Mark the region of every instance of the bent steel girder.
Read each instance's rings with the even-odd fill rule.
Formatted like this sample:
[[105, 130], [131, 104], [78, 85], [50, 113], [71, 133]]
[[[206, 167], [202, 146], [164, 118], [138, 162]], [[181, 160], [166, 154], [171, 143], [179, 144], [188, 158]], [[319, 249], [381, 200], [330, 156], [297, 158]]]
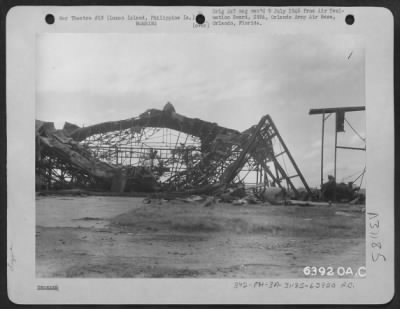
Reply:
[[217, 124], [201, 120], [197, 118], [189, 118], [172, 111], [164, 110], [151, 109], [137, 117], [119, 121], [107, 122], [81, 128], [76, 128], [70, 131], [69, 134], [74, 140], [81, 141], [93, 135], [98, 134], [115, 131], [119, 131], [127, 129], [148, 127], [159, 128], [168, 128], [201, 138], [204, 144], [213, 140], [217, 134], [234, 135], [238, 136], [241, 133], [235, 130], [222, 127]]
[[[150, 162], [150, 170], [163, 185], [162, 189], [169, 191], [183, 191], [218, 184], [225, 186], [238, 180], [238, 176], [242, 169], [257, 170], [257, 182], [259, 168], [269, 186], [268, 176], [272, 184], [282, 187], [281, 181], [285, 180], [290, 188], [297, 192], [291, 180], [292, 176], [287, 175], [275, 156], [272, 141], [277, 138], [283, 143], [278, 131], [269, 115], [262, 117], [258, 124], [242, 132], [220, 126], [218, 124], [194, 118], [190, 118], [177, 113], [169, 102], [163, 110], [151, 109], [137, 117], [119, 121], [105, 122], [82, 128], [67, 122], [62, 130], [56, 130], [50, 125], [41, 125], [37, 131], [37, 143], [39, 151], [49, 157], [53, 156], [67, 163], [63, 165], [73, 167], [74, 171], [79, 171], [92, 177], [108, 180], [138, 174], [138, 170], [126, 171], [127, 167], [143, 168], [145, 161]], [[159, 148], [155, 148], [144, 141], [164, 129], [171, 130], [179, 135], [176, 141]], [[285, 150], [304, 184], [305, 188], [309, 190], [307, 185], [285, 144]], [[276, 175], [272, 171], [268, 163], [274, 163]], [[159, 166], [153, 166], [154, 160], [159, 160]], [[186, 135], [186, 139], [180, 139], [181, 134]], [[123, 161], [124, 155], [130, 161]], [[138, 159], [132, 164], [132, 158]], [[114, 156], [116, 159], [106, 161]]]

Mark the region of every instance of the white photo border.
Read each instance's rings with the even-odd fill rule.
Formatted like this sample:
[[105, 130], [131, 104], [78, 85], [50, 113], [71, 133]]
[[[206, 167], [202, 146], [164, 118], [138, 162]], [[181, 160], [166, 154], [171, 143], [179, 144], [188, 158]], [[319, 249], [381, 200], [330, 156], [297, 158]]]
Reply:
[[[344, 280], [356, 283], [354, 288], [316, 289], [234, 289], [235, 279], [51, 279], [35, 278], [35, 184], [34, 170], [35, 140], [35, 98], [36, 94], [35, 67], [36, 36], [41, 33], [133, 33], [139, 31], [150, 33], [154, 31], [167, 34], [171, 32], [194, 32], [199, 30], [178, 22], [140, 30], [125, 23], [102, 24], [91, 22], [45, 24], [44, 17], [50, 12], [56, 17], [63, 14], [95, 15], [131, 11], [136, 13], [163, 12], [196, 14], [202, 12], [207, 18], [211, 13], [212, 7], [94, 7], [19, 6], [11, 9], [7, 15], [6, 33], [7, 165], [7, 190], [8, 194], [7, 213], [7, 258], [8, 294], [11, 301], [20, 304], [188, 304], [381, 304], [389, 302], [394, 296], [394, 144], [393, 34], [394, 29], [392, 12], [384, 8], [343, 7], [343, 17], [349, 14], [354, 15], [357, 22], [351, 27], [345, 24], [344, 18], [325, 22], [306, 21], [301, 24], [287, 22], [271, 23], [256, 30], [270, 34], [281, 34], [285, 33], [322, 35], [347, 34], [363, 37], [366, 51], [366, 124], [368, 140], [367, 157], [368, 172], [367, 177], [368, 189], [366, 209], [366, 251], [368, 275], [366, 279], [330, 279], [339, 287]], [[379, 235], [386, 261], [372, 262], [373, 249], [372, 244], [375, 240], [369, 237], [377, 221], [369, 221], [369, 213], [376, 213], [379, 217]], [[58, 291], [37, 291], [37, 285], [58, 285]], [[200, 29], [212, 32], [238, 31], [224, 28]], [[313, 279], [290, 279], [292, 283], [317, 280]], [[239, 30], [245, 34], [254, 29]], [[288, 281], [280, 278], [272, 281]]]

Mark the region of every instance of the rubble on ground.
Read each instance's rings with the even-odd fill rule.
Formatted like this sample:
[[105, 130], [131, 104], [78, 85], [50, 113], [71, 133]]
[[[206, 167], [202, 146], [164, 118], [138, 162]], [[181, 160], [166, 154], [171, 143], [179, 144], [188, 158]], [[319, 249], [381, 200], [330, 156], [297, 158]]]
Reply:
[[356, 203], [365, 203], [365, 195], [360, 192], [360, 187], [354, 187], [354, 184], [352, 182], [344, 183], [342, 182], [338, 184], [333, 176], [329, 175], [328, 177], [328, 181], [323, 184], [321, 190], [321, 194], [322, 200], [333, 202], [331, 201], [348, 202], [353, 204]]

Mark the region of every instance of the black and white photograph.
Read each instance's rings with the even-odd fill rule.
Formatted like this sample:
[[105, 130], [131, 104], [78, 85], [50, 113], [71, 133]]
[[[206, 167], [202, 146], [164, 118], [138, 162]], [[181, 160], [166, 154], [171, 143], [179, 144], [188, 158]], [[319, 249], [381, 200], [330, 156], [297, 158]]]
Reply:
[[11, 9], [7, 16], [7, 281], [9, 299], [16, 304], [379, 304], [388, 303], [394, 294], [394, 218], [393, 17], [388, 9], [375, 7], [200, 7], [24, 6]]
[[273, 36], [222, 34], [171, 35], [153, 34], [42, 34], [37, 41], [36, 164], [36, 273], [37, 277], [172, 278], [305, 278], [312, 274], [363, 278], [366, 274], [365, 262], [366, 138], [365, 125], [364, 48], [352, 37], [329, 37], [281, 35]]

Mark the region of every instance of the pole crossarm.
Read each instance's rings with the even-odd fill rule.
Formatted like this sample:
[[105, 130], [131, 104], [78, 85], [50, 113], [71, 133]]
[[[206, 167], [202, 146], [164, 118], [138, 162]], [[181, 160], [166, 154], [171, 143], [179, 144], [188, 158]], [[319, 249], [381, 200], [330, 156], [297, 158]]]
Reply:
[[363, 148], [359, 147], [355, 147], [341, 146], [337, 146], [337, 148], [342, 149], [355, 150], [359, 150], [366, 151], [366, 147]]
[[365, 106], [355, 106], [351, 107], [347, 107], [329, 108], [324, 108], [314, 109], [310, 109], [309, 114], [310, 115], [321, 114], [325, 114], [341, 112], [348, 112], [359, 111], [363, 111], [365, 110]]

